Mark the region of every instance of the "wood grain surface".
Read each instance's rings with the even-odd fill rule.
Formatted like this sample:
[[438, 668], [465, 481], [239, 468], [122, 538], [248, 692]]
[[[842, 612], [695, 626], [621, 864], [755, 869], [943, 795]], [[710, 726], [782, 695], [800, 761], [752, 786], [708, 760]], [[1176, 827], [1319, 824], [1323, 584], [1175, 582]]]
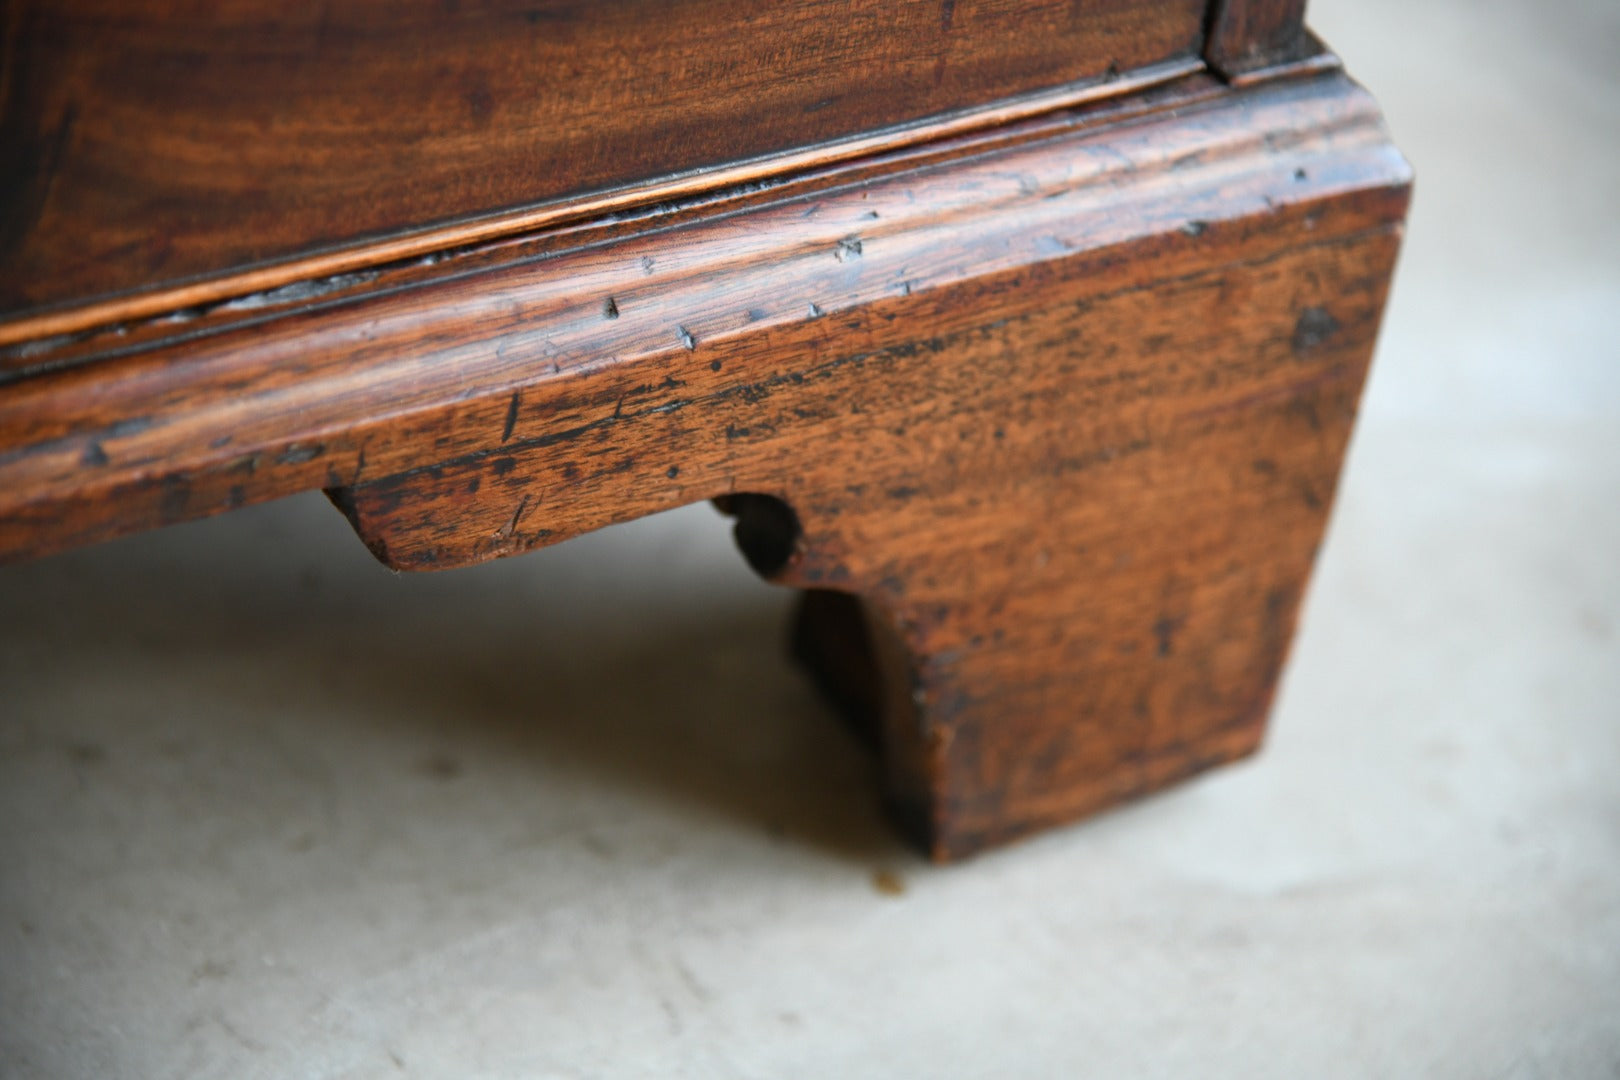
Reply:
[[[325, 485], [378, 557], [399, 568], [443, 568], [520, 551], [665, 508], [719, 496], [735, 514], [749, 559], [775, 581], [862, 598], [808, 612], [799, 650], [873, 713], [894, 805], [934, 856], [949, 859], [1146, 791], [1254, 748], [1330, 503], [1397, 246], [1410, 177], [1368, 97], [1336, 75], [1213, 94], [1196, 80], [1148, 114], [1073, 123], [904, 168], [846, 171], [781, 197], [710, 207], [670, 228], [576, 236], [577, 246], [281, 314], [270, 320], [24, 377], [0, 389], [0, 553], [11, 559]], [[821, 646], [829, 636], [866, 645], [840, 665]]]
[[1195, 68], [1203, 36], [1203, 0], [944, 0], [940, 2], [696, 0], [340, 0], [308, 6], [273, 0], [126, 3], [120, 0], [10, 0], [0, 16], [0, 320], [401, 236], [837, 141], [1060, 88], [1099, 87], [1156, 64]]
[[1240, 84], [1257, 72], [1305, 64], [1316, 58], [1327, 63], [1334, 63], [1316, 39], [1306, 30], [1304, 22], [1306, 0], [1212, 0], [1209, 28], [1204, 54], [1212, 69]]

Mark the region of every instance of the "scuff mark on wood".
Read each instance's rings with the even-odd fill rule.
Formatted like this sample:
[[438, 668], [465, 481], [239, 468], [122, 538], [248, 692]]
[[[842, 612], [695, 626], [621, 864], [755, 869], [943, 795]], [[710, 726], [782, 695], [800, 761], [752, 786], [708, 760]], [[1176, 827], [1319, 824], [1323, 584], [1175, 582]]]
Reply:
[[502, 431], [501, 442], [505, 443], [511, 439], [519, 413], [521, 398], [521, 390], [514, 390], [511, 396]]
[[1305, 355], [1330, 340], [1340, 330], [1340, 323], [1325, 307], [1311, 306], [1301, 311], [1296, 322], [1291, 341], [1292, 350], [1296, 358], [1305, 359]]
[[530, 495], [524, 494], [508, 519], [495, 534], [496, 538], [502, 540], [510, 539], [515, 533], [519, 522], [528, 504]]
[[301, 445], [294, 444], [283, 451], [274, 458], [278, 464], [287, 465], [297, 465], [309, 462], [320, 456], [324, 451], [324, 445], [318, 444]]

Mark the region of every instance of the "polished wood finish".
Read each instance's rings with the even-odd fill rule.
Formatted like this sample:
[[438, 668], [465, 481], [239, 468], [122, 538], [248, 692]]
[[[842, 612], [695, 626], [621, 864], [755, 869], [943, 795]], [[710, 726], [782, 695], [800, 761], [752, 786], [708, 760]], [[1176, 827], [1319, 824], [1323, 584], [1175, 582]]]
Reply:
[[48, 343], [0, 394], [0, 557], [19, 558], [315, 487], [327, 487], [376, 555], [399, 569], [442, 568], [514, 553], [662, 509], [714, 497], [736, 515], [743, 551], [771, 579], [810, 590], [797, 648], [882, 745], [890, 800], [935, 857], [951, 858], [1158, 787], [1255, 747], [1324, 522], [1395, 257], [1410, 177], [1368, 98], [1337, 74], [1231, 89], [1192, 77], [1129, 106], [1098, 107], [808, 174], [771, 190], [737, 192], [641, 222], [606, 221], [413, 269], [407, 279], [352, 282], [338, 297], [291, 298], [268, 315], [140, 328], [137, 345], [86, 354]]
[[[659, 199], [683, 174], [814, 148], [1034, 96], [1046, 109], [1147, 69], [1182, 73], [1198, 66], [1205, 0], [958, 0], [899, 4], [875, 0], [613, 0], [356, 0], [302, 6], [278, 0], [229, 0], [205, 5], [117, 0], [11, 0], [0, 18], [0, 321], [234, 274], [272, 262], [300, 263], [291, 275], [257, 275], [222, 289], [189, 291], [185, 304], [212, 300], [531, 228], [562, 215], [583, 195], [617, 192]], [[11, 338], [83, 329], [83, 320], [54, 319]], [[104, 320], [156, 310], [100, 306]], [[333, 258], [343, 249], [385, 242], [383, 250]]]
[[1305, 27], [1305, 0], [1212, 0], [1208, 33], [1203, 54], [1210, 70], [1235, 87], [1247, 86], [1279, 78], [1298, 77], [1340, 69], [1339, 60]]
[[1260, 69], [1293, 63], [1321, 50], [1303, 26], [1306, 0], [1213, 0], [1205, 56], [1215, 70], [1227, 76], [1240, 76]]

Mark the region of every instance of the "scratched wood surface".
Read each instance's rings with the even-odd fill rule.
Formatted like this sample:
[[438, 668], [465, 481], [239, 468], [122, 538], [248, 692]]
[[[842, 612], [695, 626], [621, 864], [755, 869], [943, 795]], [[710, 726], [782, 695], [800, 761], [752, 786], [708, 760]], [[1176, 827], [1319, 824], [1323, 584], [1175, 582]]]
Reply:
[[[923, 845], [948, 859], [1144, 792], [1254, 748], [1328, 510], [1398, 243], [1409, 178], [1369, 99], [1339, 75], [1213, 93], [1195, 78], [1147, 114], [1068, 126], [896, 170], [842, 172], [805, 191], [512, 262], [26, 378], [0, 389], [0, 557], [16, 558], [324, 485], [378, 557], [401, 569], [440, 568], [506, 555], [669, 507], [718, 496], [739, 517], [739, 538], [755, 567], [782, 583], [861, 599], [808, 605], [798, 650], [865, 713], [886, 757], [890, 799]], [[828, 642], [863, 645], [840, 659]]]
[[1195, 68], [1203, 37], [1203, 0], [944, 0], [940, 2], [696, 0], [342, 0], [306, 5], [276, 0], [232, 0], [204, 5], [116, 0], [12, 0], [0, 17], [0, 319], [280, 260], [820, 144], [1056, 88], [1102, 84], [1156, 65]]

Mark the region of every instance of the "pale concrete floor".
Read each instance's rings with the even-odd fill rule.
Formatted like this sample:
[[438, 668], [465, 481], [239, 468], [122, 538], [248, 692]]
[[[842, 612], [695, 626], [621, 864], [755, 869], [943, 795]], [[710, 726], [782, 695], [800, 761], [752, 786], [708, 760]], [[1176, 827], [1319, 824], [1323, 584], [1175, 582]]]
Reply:
[[[316, 497], [6, 570], [0, 588], [0, 1069], [10, 1077], [1071, 1076], [1614, 1076], [1620, 1073], [1620, 62], [1620, 4], [1321, 0], [1314, 22], [1382, 99], [1421, 177], [1408, 248], [1342, 498], [1263, 757], [1168, 795], [954, 869], [931, 869], [897, 847], [875, 809], [869, 764], [781, 657], [786, 596], [752, 580], [714, 514], [703, 506], [472, 572], [395, 578], [379, 570]], [[898, 897], [873, 887], [880, 870], [904, 880]]]

